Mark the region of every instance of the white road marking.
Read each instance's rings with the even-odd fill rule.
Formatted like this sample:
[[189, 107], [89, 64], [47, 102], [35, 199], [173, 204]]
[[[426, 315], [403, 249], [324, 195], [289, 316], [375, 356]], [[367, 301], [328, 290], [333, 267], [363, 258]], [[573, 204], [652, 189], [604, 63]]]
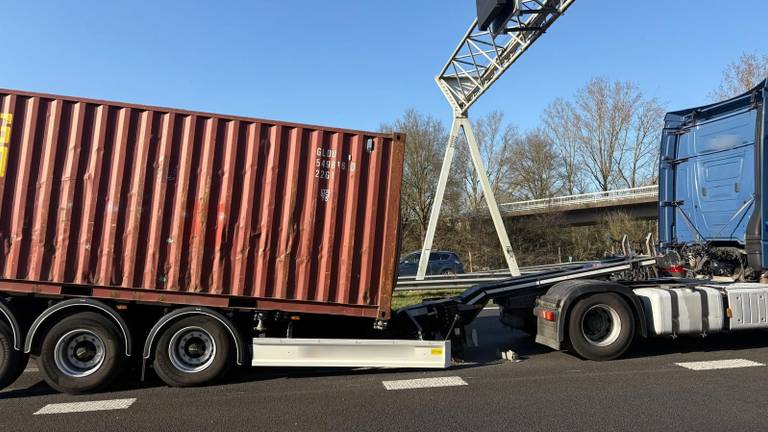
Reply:
[[119, 399], [95, 401], [49, 404], [34, 413], [34, 415], [58, 414], [67, 413], [73, 413], [97, 411], [116, 410], [129, 408], [136, 400], [135, 398], [129, 398], [125, 399]]
[[689, 362], [675, 363], [676, 365], [693, 370], [699, 371], [704, 370], [728, 369], [733, 368], [739, 368], [752, 367], [765, 366], [765, 364], [743, 359], [732, 359], [728, 360], [703, 361], [697, 362]]
[[409, 389], [430, 388], [441, 387], [464, 386], [468, 385], [463, 379], [457, 376], [452, 376], [448, 377], [441, 377], [405, 380], [383, 381], [382, 383], [387, 390], [402, 390]]

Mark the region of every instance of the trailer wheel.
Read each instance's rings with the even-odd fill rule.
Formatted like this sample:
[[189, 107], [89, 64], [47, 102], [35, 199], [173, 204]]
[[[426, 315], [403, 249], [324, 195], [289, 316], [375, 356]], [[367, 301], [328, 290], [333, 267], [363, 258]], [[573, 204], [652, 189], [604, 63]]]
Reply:
[[122, 337], [116, 325], [108, 318], [100, 314], [92, 312], [81, 312], [69, 316], [52, 326], [45, 336], [41, 345], [39, 362], [41, 371], [46, 382], [55, 389], [63, 393], [78, 394], [98, 391], [108, 386], [121, 372], [125, 361]]
[[167, 384], [174, 387], [186, 387], [204, 385], [209, 383], [222, 376], [231, 364], [232, 344], [226, 329], [217, 320], [204, 316], [192, 316], [175, 322], [168, 326], [159, 337], [155, 354], [154, 368], [160, 378]]
[[13, 345], [13, 333], [11, 328], [4, 322], [0, 321], [0, 390], [12, 384], [22, 373], [28, 361], [28, 356], [20, 350], [15, 350]]
[[571, 348], [580, 356], [590, 360], [601, 361], [614, 359], [622, 355], [630, 345], [634, 337], [634, 318], [628, 305], [621, 297], [610, 293], [599, 293], [580, 300], [573, 306], [571, 311], [568, 326], [569, 339]]

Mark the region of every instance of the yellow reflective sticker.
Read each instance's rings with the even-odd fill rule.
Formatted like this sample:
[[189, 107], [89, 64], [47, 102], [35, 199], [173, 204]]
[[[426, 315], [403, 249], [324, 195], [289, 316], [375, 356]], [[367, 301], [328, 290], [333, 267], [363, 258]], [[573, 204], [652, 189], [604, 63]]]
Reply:
[[7, 124], [11, 124], [13, 120], [13, 114], [9, 113], [0, 113], [0, 122], [3, 122]]
[[6, 147], [0, 147], [0, 178], [4, 178], [6, 174], [7, 163], [8, 155], [8, 148]]
[[443, 349], [441, 348], [432, 348], [431, 350], [431, 354], [435, 356], [442, 356], [443, 352]]
[[9, 143], [11, 138], [11, 127], [9, 126], [0, 126], [0, 145], [4, 145]]

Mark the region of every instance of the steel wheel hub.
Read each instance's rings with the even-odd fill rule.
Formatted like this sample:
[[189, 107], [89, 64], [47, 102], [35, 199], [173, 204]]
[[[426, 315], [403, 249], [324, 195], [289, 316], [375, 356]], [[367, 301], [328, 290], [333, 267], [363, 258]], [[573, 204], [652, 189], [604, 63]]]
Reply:
[[215, 358], [216, 354], [216, 345], [214, 339], [207, 330], [199, 327], [185, 327], [174, 334], [171, 339], [169, 345], [170, 360], [174, 367], [180, 371], [187, 373], [199, 372], [209, 367]]
[[54, 349], [54, 362], [58, 369], [67, 376], [76, 378], [88, 376], [96, 372], [102, 365], [104, 361], [106, 350], [104, 341], [97, 335], [89, 330], [82, 329], [79, 329], [68, 332], [59, 338]]
[[618, 340], [621, 330], [621, 321], [618, 312], [608, 305], [601, 304], [590, 307], [584, 315], [581, 324], [582, 334], [588, 343], [600, 347], [609, 346]]

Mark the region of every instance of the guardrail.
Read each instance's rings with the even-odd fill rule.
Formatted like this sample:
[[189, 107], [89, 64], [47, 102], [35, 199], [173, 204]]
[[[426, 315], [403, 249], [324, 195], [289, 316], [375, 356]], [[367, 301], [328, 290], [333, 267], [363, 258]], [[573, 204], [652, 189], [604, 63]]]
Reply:
[[[406, 276], [398, 278], [395, 291], [427, 291], [431, 290], [466, 289], [476, 284], [493, 282], [510, 278], [511, 276], [508, 270], [496, 270], [492, 271], [468, 273], [451, 276], [428, 276], [423, 280], [417, 281], [414, 276]], [[575, 262], [535, 266], [521, 267], [521, 273], [526, 274], [571, 267], [577, 267], [596, 262], [598, 261], [585, 261], [581, 262]]]
[[560, 207], [573, 206], [598, 203], [608, 201], [616, 201], [624, 199], [648, 197], [656, 197], [658, 194], [658, 185], [652, 185], [635, 188], [622, 189], [602, 192], [597, 192], [541, 199], [499, 204], [501, 210], [508, 213], [539, 209], [554, 207]]

